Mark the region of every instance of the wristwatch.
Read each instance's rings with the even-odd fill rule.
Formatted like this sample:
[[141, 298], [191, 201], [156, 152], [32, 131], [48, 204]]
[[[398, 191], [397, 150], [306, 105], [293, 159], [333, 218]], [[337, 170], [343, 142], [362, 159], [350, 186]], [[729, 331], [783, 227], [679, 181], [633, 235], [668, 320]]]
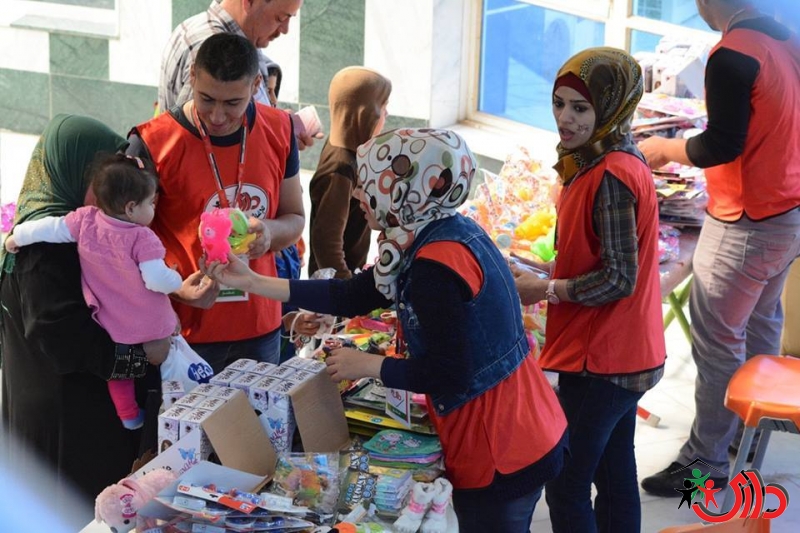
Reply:
[[554, 279], [549, 280], [545, 294], [547, 300], [549, 304], [559, 304], [560, 300], [555, 291], [555, 286], [556, 280]]

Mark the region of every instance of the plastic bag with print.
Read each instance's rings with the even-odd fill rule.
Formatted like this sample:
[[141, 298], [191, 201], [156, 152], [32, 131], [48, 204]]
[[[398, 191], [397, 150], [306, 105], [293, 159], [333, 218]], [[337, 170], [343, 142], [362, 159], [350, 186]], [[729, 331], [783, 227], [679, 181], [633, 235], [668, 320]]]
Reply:
[[187, 393], [199, 384], [208, 382], [213, 375], [213, 370], [207, 362], [191, 348], [182, 335], [170, 337], [170, 349], [166, 359], [160, 366], [162, 381], [177, 381], [181, 383]]

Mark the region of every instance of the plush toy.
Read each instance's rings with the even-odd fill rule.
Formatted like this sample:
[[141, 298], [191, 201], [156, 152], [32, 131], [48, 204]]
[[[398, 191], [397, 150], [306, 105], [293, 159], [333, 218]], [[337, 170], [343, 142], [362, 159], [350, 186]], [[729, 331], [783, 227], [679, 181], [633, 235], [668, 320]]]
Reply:
[[229, 251], [237, 255], [246, 254], [249, 249], [249, 245], [256, 237], [256, 233], [248, 233], [248, 219], [244, 212], [237, 208], [217, 208], [212, 211], [202, 214], [199, 232], [202, 247], [209, 261], [217, 260], [223, 263], [227, 263], [227, 256]]
[[218, 261], [224, 263], [228, 263], [228, 254], [231, 248], [228, 238], [231, 232], [232, 226], [231, 220], [227, 213], [220, 209], [215, 209], [210, 212], [205, 212], [201, 214], [201, 220], [199, 228], [199, 235], [202, 247], [209, 262], [214, 261]]
[[149, 472], [135, 480], [128, 478], [106, 488], [97, 496], [95, 504], [95, 519], [99, 522], [105, 522], [113, 533], [122, 533], [130, 531], [136, 526], [136, 518], [138, 511], [161, 491], [176, 480], [175, 474], [167, 469], [159, 468]]

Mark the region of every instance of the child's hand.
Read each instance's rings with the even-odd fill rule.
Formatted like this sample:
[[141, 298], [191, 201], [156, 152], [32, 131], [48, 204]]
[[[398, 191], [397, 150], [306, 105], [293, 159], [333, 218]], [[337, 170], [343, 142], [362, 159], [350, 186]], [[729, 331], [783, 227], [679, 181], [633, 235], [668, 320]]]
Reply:
[[228, 286], [249, 292], [249, 288], [252, 279], [253, 273], [249, 267], [237, 257], [231, 253], [228, 254], [228, 263], [223, 264], [215, 260], [207, 264], [205, 256], [201, 257], [199, 261], [200, 271], [213, 280]]
[[370, 354], [354, 348], [338, 348], [331, 351], [325, 361], [327, 367], [327, 371], [333, 381], [338, 382], [344, 380], [356, 380], [365, 377], [380, 378], [380, 372], [382, 364], [384, 360], [384, 356]]
[[14, 254], [18, 253], [19, 249], [13, 234], [7, 237], [5, 241], [5, 248], [7, 252]]
[[219, 291], [219, 285], [198, 270], [189, 276], [184, 280], [180, 289], [170, 295], [175, 300], [190, 306], [205, 309], [211, 308], [215, 302]]

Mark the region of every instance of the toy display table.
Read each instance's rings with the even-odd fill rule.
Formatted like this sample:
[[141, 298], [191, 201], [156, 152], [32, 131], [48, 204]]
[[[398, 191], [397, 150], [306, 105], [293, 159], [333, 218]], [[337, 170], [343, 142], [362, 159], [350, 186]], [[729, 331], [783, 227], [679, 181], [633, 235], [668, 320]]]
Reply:
[[669, 261], [660, 265], [660, 281], [662, 298], [671, 306], [664, 318], [664, 330], [668, 327], [672, 320], [677, 320], [690, 344], [691, 338], [689, 323], [684, 312], [684, 308], [688, 302], [691, 284], [692, 260], [699, 236], [699, 229], [684, 229], [679, 238], [679, 257], [675, 260]]

